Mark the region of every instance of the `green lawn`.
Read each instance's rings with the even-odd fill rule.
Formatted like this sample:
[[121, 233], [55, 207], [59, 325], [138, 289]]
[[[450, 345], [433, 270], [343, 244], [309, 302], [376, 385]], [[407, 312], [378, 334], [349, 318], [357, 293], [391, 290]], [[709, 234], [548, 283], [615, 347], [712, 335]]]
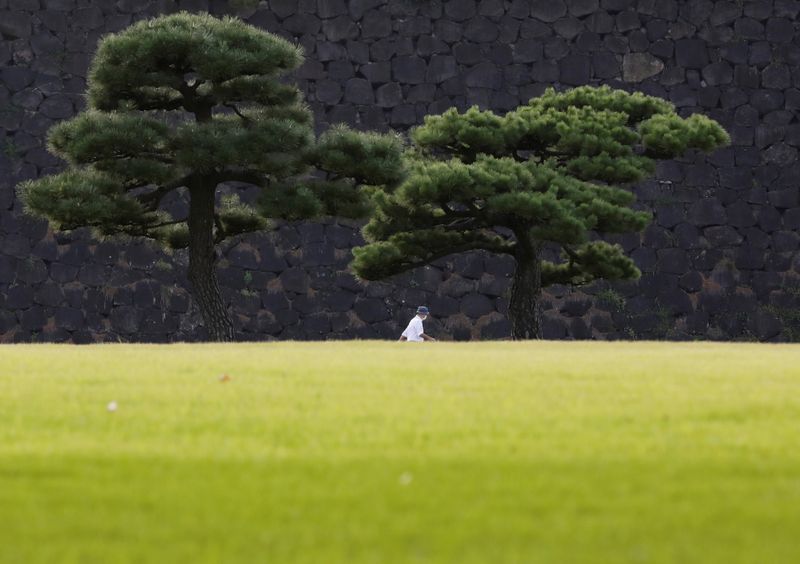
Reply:
[[[412, 344], [355, 342], [213, 345], [0, 346], [0, 563], [362, 562], [545, 563], [792, 563], [800, 558], [800, 346], [751, 344], [553, 343]], [[111, 400], [118, 402], [117, 412], [106, 410]]]

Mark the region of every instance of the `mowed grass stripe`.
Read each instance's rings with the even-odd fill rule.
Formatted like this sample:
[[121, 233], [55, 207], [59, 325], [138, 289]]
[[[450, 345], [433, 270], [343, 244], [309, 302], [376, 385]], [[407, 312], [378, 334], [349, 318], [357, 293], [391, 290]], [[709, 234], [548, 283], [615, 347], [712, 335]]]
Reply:
[[[404, 344], [373, 342], [200, 345], [7, 346], [0, 348], [0, 562], [712, 562], [795, 561], [800, 551], [800, 347], [788, 345], [669, 343], [534, 343]], [[105, 409], [112, 399], [120, 406], [113, 414]]]

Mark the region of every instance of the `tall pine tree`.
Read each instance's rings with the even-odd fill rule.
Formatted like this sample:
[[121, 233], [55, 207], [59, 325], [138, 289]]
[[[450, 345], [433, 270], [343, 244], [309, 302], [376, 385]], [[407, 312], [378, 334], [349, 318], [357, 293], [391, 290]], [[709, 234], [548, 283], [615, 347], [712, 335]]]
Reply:
[[[599, 278], [612, 280], [637, 278], [641, 274], [622, 248], [597, 239], [592, 235], [641, 231], [651, 219], [648, 213], [631, 209], [635, 198], [629, 187], [653, 174], [657, 160], [674, 158], [693, 148], [708, 152], [729, 142], [728, 134], [714, 121], [700, 114], [681, 119], [672, 104], [659, 98], [602, 87], [585, 86], [559, 93], [552, 89], [504, 116], [473, 107], [462, 114], [453, 108], [441, 115], [425, 117], [424, 124], [411, 132], [413, 144], [409, 176], [396, 189], [391, 187], [373, 192], [374, 213], [363, 231], [369, 244], [354, 250], [353, 268], [363, 279], [381, 279], [455, 253], [476, 250], [512, 255], [516, 262], [509, 307], [513, 339], [528, 339], [541, 337], [540, 289], [552, 284], [583, 284]], [[561, 260], [549, 261], [542, 258], [547, 245], [558, 248]]]
[[[281, 81], [281, 77], [302, 63], [302, 49], [230, 16], [223, 19], [183, 12], [141, 22], [101, 40], [89, 71], [86, 111], [52, 128], [48, 138], [50, 151], [69, 162], [65, 172], [22, 184], [18, 191], [29, 212], [49, 220], [60, 231], [90, 226], [99, 236], [126, 235], [148, 237], [169, 248], [188, 247], [191, 290], [212, 340], [223, 341], [234, 339], [233, 324], [222, 297], [216, 275], [216, 245], [227, 238], [267, 227], [266, 217], [297, 219], [328, 215], [361, 215], [365, 209], [359, 185], [395, 183], [401, 172], [400, 143], [396, 137], [358, 133], [339, 126], [315, 139], [312, 116], [296, 87]], [[262, 198], [256, 207], [231, 196], [219, 198], [218, 187], [224, 182], [243, 182], [261, 187]], [[159, 206], [165, 196], [181, 188], [189, 191], [188, 217], [174, 217]]]

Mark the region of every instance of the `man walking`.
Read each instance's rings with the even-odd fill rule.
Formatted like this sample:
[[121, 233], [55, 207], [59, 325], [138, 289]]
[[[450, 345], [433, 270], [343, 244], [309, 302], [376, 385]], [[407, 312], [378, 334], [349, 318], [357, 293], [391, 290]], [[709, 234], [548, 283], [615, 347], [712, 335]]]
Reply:
[[416, 315], [409, 323], [407, 327], [403, 332], [399, 340], [400, 341], [420, 342], [425, 341], [436, 341], [436, 339], [424, 333], [423, 322], [429, 314], [429, 309], [425, 306], [419, 306], [417, 309]]

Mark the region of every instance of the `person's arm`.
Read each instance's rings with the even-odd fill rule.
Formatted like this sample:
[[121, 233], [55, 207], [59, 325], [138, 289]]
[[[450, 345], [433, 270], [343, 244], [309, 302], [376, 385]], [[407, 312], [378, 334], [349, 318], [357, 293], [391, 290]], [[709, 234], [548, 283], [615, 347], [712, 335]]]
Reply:
[[424, 333], [422, 333], [421, 336], [425, 341], [436, 341], [436, 339]]

